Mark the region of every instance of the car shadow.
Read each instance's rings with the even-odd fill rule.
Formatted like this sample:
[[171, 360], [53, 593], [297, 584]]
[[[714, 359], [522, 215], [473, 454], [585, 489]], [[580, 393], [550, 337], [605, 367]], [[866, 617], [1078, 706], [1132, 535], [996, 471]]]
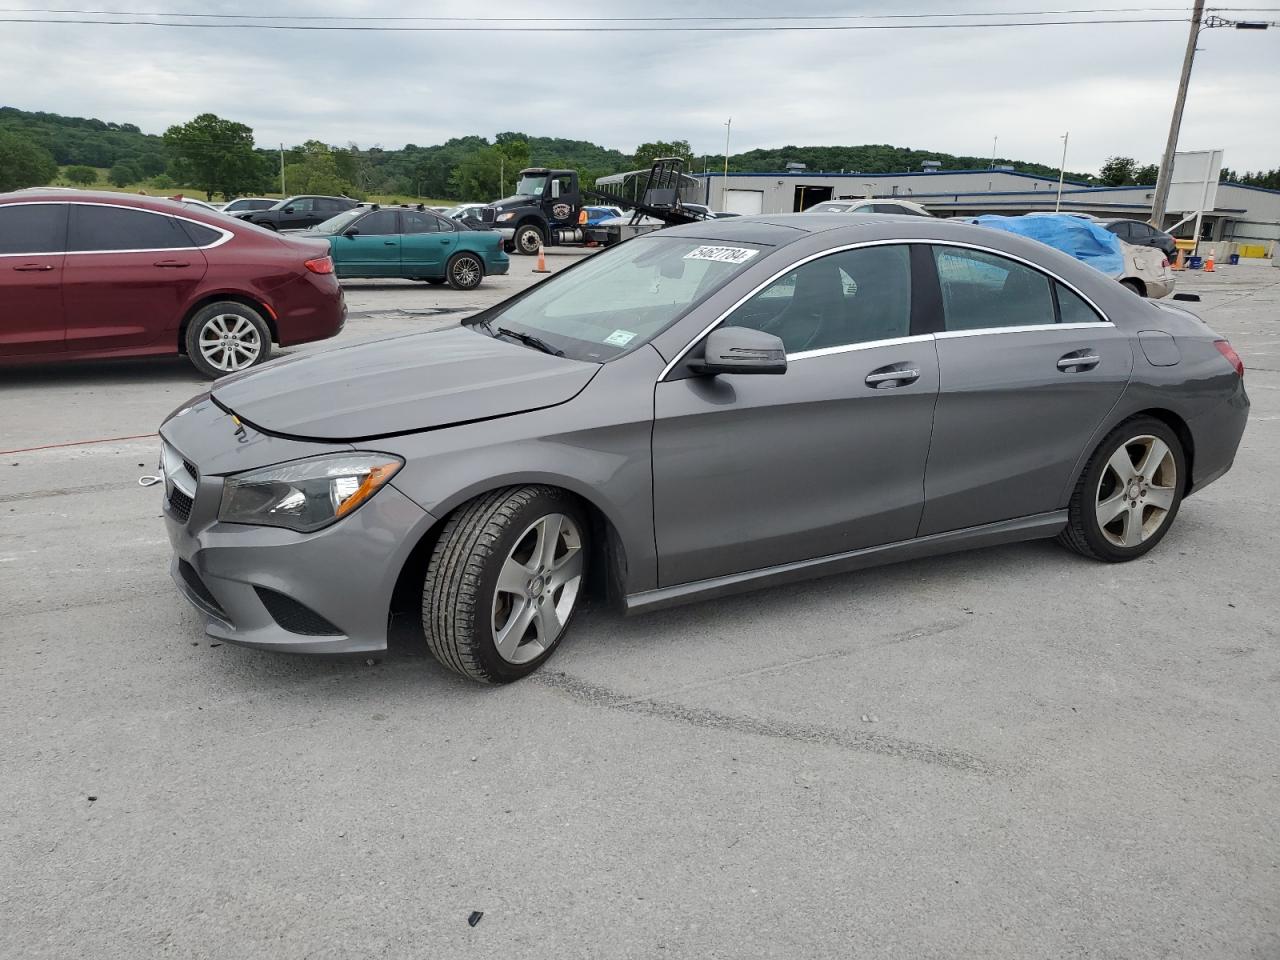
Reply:
[[147, 379], [161, 382], [186, 383], [197, 387], [210, 383], [191, 364], [185, 357], [165, 356], [167, 357], [61, 361], [8, 367], [3, 372], [5, 386], [44, 385], [57, 382], [73, 385], [110, 385]]

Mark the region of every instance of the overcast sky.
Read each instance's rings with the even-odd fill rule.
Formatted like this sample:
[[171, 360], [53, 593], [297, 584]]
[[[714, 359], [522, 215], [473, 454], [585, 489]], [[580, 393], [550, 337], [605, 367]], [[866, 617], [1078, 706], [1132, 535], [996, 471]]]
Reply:
[[[362, 33], [181, 29], [141, 26], [0, 24], [0, 101], [6, 105], [137, 124], [151, 134], [206, 111], [249, 124], [261, 146], [313, 139], [390, 148], [508, 130], [593, 141], [629, 152], [641, 141], [686, 138], [698, 154], [724, 152], [725, 118], [733, 117], [731, 151], [787, 145], [882, 143], [987, 157], [997, 136], [1000, 156], [1057, 165], [1064, 131], [1070, 131], [1067, 169], [1093, 171], [1112, 153], [1157, 163], [1165, 139], [1187, 33], [1185, 23], [849, 32], [681, 33]], [[173, 3], [166, 0], [104, 0], [90, 9], [317, 15], [523, 16], [562, 25], [590, 16], [829, 14], [1040, 10], [1103, 6], [1145, 6], [1132, 0], [927, 0], [765, 3], [761, 0], [594, 2], [529, 0], [407, 5], [388, 0], [311, 0], [274, 3]], [[1180, 144], [1183, 149], [1225, 148], [1225, 164], [1238, 170], [1280, 167], [1280, 28], [1263, 33], [1218, 29], [1202, 33]], [[19, 0], [13, 6], [56, 8], [67, 4]], [[1187, 16], [1180, 9], [1128, 16]]]

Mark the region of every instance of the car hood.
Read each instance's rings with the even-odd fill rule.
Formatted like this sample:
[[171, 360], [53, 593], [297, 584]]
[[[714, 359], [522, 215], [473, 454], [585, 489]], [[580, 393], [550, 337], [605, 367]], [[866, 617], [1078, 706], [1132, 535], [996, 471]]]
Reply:
[[381, 340], [278, 360], [257, 369], [219, 381], [211, 392], [216, 403], [263, 431], [295, 438], [331, 441], [365, 440], [511, 415], [564, 403], [581, 391], [599, 369], [598, 364], [558, 357], [486, 335], [466, 326]]

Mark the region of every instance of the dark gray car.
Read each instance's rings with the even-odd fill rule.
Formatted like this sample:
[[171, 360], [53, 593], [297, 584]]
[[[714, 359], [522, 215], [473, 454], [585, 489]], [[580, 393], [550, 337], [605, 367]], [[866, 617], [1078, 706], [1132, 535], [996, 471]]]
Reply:
[[1009, 233], [923, 217], [799, 215], [711, 220], [642, 237], [596, 255], [453, 328], [285, 359], [221, 381], [162, 424], [165, 512], [176, 582], [218, 638], [263, 648], [313, 652], [382, 650], [391, 609], [408, 597], [431, 650], [448, 667], [477, 680], [506, 682], [531, 672], [552, 653], [586, 591], [601, 591], [629, 612], [963, 548], [1050, 536], [1099, 561], [1124, 561], [1143, 555], [1167, 533], [1184, 498], [1228, 471], [1249, 412], [1242, 366], [1229, 345], [1192, 314], [1144, 300], [1065, 254]]

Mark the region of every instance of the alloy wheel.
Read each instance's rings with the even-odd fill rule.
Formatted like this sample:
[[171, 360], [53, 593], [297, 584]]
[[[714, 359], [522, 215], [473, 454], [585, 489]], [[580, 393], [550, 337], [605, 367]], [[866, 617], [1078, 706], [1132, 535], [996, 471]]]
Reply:
[[480, 269], [475, 260], [469, 257], [460, 257], [453, 265], [453, 280], [461, 287], [472, 287], [480, 281]]
[[520, 664], [536, 659], [554, 644], [571, 616], [580, 592], [584, 563], [582, 535], [574, 521], [564, 514], [554, 513], [539, 518], [519, 537], [500, 570], [493, 600], [491, 621], [494, 641], [499, 655], [509, 663]]
[[1130, 439], [1118, 447], [1108, 460], [1100, 478], [1095, 501], [1095, 513], [1101, 533], [1113, 546], [1125, 548], [1136, 547], [1158, 533], [1166, 523], [1176, 499], [1177, 462], [1170, 447], [1157, 436], [1141, 435]]
[[208, 320], [200, 331], [198, 344], [202, 356], [210, 365], [223, 372], [237, 371], [253, 365], [261, 353], [262, 343], [258, 330], [246, 317], [228, 313], [216, 315]]

